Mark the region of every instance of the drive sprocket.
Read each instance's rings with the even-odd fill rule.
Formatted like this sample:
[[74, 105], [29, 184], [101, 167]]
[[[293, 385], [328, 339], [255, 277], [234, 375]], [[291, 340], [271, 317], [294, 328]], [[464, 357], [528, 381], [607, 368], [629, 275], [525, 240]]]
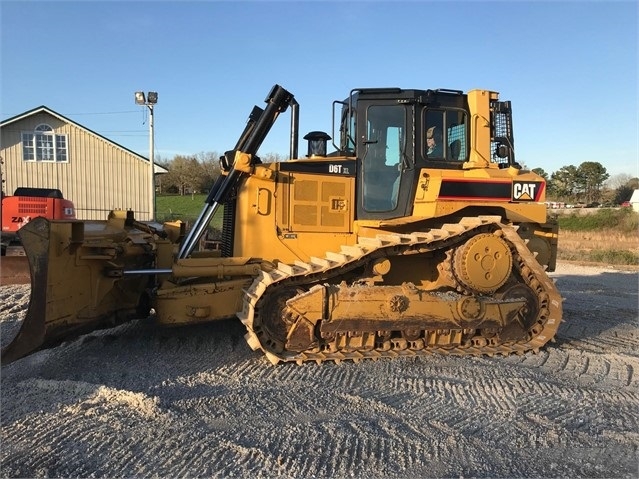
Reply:
[[472, 237], [455, 250], [453, 256], [453, 273], [458, 281], [470, 292], [481, 294], [489, 294], [496, 291], [505, 284], [511, 273], [513, 260], [509, 246], [501, 236], [501, 230], [494, 233], [482, 233]]

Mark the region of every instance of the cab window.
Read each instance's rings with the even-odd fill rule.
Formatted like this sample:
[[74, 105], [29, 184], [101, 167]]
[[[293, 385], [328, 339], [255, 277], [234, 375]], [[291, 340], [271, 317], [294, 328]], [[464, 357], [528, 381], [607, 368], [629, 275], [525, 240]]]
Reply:
[[440, 160], [452, 162], [462, 162], [467, 160], [468, 151], [467, 130], [467, 116], [464, 111], [455, 109], [447, 109], [445, 110], [427, 110], [425, 114], [423, 123], [424, 127], [423, 132], [423, 157], [428, 160]]

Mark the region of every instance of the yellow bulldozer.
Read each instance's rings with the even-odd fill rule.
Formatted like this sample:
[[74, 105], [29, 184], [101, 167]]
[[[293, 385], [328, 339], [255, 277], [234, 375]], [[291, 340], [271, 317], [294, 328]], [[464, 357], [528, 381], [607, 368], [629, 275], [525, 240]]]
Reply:
[[[262, 352], [272, 362], [336, 361], [429, 354], [490, 355], [536, 351], [554, 337], [562, 317], [561, 297], [546, 272], [555, 269], [558, 228], [546, 215], [544, 178], [524, 169], [515, 161], [511, 101], [500, 101], [498, 92], [478, 90], [366, 88], [352, 89], [345, 100], [333, 102], [332, 136], [320, 130], [307, 133], [307, 154], [299, 158], [299, 105], [292, 94], [276, 84], [267, 96], [264, 109], [255, 105], [234, 148], [220, 158], [222, 173], [210, 191], [201, 214], [188, 230], [182, 222], [153, 223], [137, 221], [131, 211], [113, 211], [105, 221], [34, 219], [19, 231], [31, 270], [31, 297], [25, 320], [16, 337], [1, 354], [3, 364], [90, 331], [149, 316], [161, 326], [176, 326], [237, 317], [245, 325], [247, 345]], [[278, 116], [290, 109], [290, 160], [264, 164], [256, 154]], [[220, 206], [224, 208], [220, 249], [211, 251], [198, 248], [212, 218]]]

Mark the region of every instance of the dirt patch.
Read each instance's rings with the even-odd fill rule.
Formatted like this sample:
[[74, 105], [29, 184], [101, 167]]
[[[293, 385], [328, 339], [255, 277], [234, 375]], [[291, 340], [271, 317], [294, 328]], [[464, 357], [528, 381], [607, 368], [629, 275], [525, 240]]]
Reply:
[[639, 234], [631, 234], [612, 230], [588, 231], [574, 231], [560, 230], [559, 235], [559, 250], [573, 252], [599, 250], [625, 250], [635, 252], [639, 254]]
[[[626, 264], [630, 270], [639, 263], [639, 234], [633, 234], [625, 233], [614, 230], [605, 230], [580, 232], [560, 230], [558, 246], [558, 258], [563, 261], [569, 261], [603, 265], [614, 264]], [[597, 259], [599, 263], [592, 263], [593, 258]]]

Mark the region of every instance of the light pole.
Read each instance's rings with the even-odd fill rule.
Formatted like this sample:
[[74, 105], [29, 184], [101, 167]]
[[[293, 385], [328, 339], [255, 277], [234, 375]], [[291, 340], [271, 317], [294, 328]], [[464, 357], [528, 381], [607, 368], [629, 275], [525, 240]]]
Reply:
[[154, 164], [154, 106], [157, 102], [158, 97], [158, 93], [156, 92], [149, 91], [146, 97], [143, 91], [137, 91], [135, 94], [135, 103], [141, 105], [146, 105], [150, 111], [149, 128], [149, 145], [150, 181], [149, 207], [150, 209], [150, 221], [155, 221], [155, 187]]

